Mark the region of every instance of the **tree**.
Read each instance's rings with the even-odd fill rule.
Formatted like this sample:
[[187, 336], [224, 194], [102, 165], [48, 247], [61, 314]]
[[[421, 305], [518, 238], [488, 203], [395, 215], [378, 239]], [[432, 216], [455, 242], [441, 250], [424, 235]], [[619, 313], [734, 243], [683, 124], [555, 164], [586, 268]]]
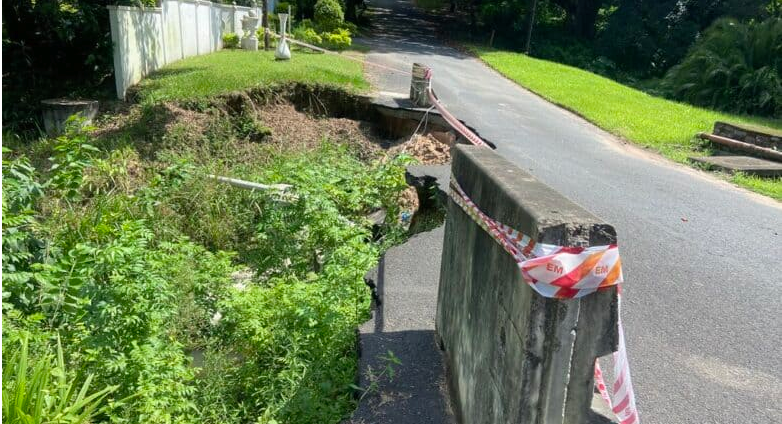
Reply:
[[730, 16], [742, 20], [764, 18], [769, 0], [621, 0], [617, 9], [611, 16], [597, 43], [599, 52], [617, 63], [621, 68], [637, 72], [645, 76], [659, 76], [682, 59], [693, 42], [712, 22], [723, 16]]
[[566, 12], [566, 20], [569, 27], [577, 37], [590, 39], [594, 38], [596, 31], [595, 25], [599, 11], [605, 0], [552, 0], [553, 3], [561, 7]]
[[535, 18], [537, 4], [537, 0], [530, 0], [530, 6], [529, 10], [527, 14], [527, 22], [525, 48], [525, 53], [530, 54], [532, 33]]
[[113, 73], [113, 61], [108, 10], [106, 6], [115, 2], [108, 0], [76, 0], [65, 2], [54, 0], [4, 0], [2, 4], [3, 28], [3, 125], [21, 126], [20, 130], [33, 127], [39, 101], [44, 98], [63, 96], [75, 93], [90, 94], [98, 86], [110, 80]]

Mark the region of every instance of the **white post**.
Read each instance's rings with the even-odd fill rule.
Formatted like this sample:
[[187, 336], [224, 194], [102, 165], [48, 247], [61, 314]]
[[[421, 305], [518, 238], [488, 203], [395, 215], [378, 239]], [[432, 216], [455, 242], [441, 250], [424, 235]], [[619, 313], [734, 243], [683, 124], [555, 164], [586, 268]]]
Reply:
[[177, 12], [179, 17], [178, 21], [180, 37], [180, 43], [179, 41], [181, 55], [180, 58], [181, 59], [185, 58], [185, 50], [184, 48], [185, 42], [182, 16], [181, 3], [180, 1], [176, 1], [177, 8]]
[[199, 22], [199, 6], [201, 2], [200, 0], [196, 0], [195, 3], [195, 26], [196, 30], [195, 31], [196, 51], [196, 55], [200, 55], [201, 54], [200, 50], [199, 33], [200, 35]]
[[113, 52], [113, 56], [115, 75], [115, 82], [117, 97], [119, 99], [124, 100], [126, 87], [125, 86], [125, 71], [122, 59], [125, 53], [124, 51], [124, 47], [120, 42], [121, 36], [119, 32], [122, 30], [119, 25], [118, 10], [118, 6], [108, 5], [112, 41], [114, 46]]
[[231, 21], [231, 26], [230, 31], [234, 33], [234, 34], [238, 34], [238, 32], [236, 26], [236, 11], [237, 9], [236, 2], [232, 2]]

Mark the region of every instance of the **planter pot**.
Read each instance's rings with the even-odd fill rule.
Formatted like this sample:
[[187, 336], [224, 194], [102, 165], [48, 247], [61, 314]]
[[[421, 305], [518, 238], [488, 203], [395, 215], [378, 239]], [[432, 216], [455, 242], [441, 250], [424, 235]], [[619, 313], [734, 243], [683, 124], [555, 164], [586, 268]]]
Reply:
[[68, 118], [78, 114], [85, 118], [84, 125], [90, 124], [97, 114], [99, 105], [99, 101], [93, 100], [48, 99], [41, 101], [44, 127], [46, 132], [49, 136], [57, 136], [64, 132]]

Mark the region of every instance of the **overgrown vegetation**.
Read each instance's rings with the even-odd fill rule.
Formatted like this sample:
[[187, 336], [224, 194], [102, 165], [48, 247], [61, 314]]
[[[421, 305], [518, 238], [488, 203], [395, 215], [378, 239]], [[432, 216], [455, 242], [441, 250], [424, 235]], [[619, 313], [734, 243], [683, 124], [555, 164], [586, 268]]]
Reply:
[[[185, 73], [166, 72], [143, 83], [139, 95], [145, 102], [115, 123], [111, 118], [96, 135], [74, 123], [67, 135], [3, 151], [3, 349], [25, 353], [4, 355], [4, 394], [21, 393], [20, 412], [29, 414], [37, 399], [53, 399], [43, 417], [31, 422], [53, 422], [170, 423], [322, 423], [339, 421], [353, 408], [356, 370], [356, 326], [367, 318], [370, 296], [362, 277], [376, 262], [380, 251], [403, 235], [397, 200], [405, 186], [404, 157], [359, 159], [350, 147], [329, 139], [313, 151], [262, 143], [269, 131], [248, 109], [236, 110], [207, 97], [221, 91], [258, 84], [258, 74], [244, 78], [249, 66], [237, 65], [237, 60], [264, 67], [265, 81], [291, 76], [291, 68], [275, 73], [273, 63], [258, 65], [260, 53], [224, 52], [210, 56], [233, 59], [224, 67], [204, 56], [179, 64]], [[314, 78], [358, 88], [364, 84], [358, 67], [329, 56], [313, 55], [306, 66], [292, 61], [294, 79]], [[210, 173], [272, 184], [291, 184], [292, 190], [259, 192], [236, 189], [207, 177]], [[190, 104], [199, 110], [174, 116], [157, 99], [203, 99]], [[380, 207], [390, 216], [375, 239], [371, 224], [364, 216]], [[214, 77], [231, 68], [237, 69], [232, 80]], [[19, 411], [4, 409], [4, 422], [13, 419]], [[62, 411], [72, 411], [75, 417], [56, 419]]]
[[674, 98], [720, 110], [732, 110], [751, 114], [782, 117], [782, 18], [774, 18], [758, 23], [744, 24], [731, 19], [725, 19], [715, 22], [694, 45], [682, 63], [673, 67], [665, 77], [664, 86]]

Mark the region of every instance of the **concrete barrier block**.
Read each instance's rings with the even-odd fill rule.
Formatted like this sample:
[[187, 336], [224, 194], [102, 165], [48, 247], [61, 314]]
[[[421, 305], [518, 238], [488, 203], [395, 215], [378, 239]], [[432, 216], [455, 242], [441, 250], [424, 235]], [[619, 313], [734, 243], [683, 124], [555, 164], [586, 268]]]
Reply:
[[[589, 422], [593, 392], [593, 368], [595, 359], [617, 349], [617, 293], [615, 288], [572, 300], [543, 299], [525, 283], [513, 258], [450, 199], [449, 199], [444, 242], [436, 321], [438, 336], [445, 353], [456, 414], [463, 423], [547, 423], [572, 424]], [[604, 245], [616, 242], [616, 233], [612, 227], [499, 156], [490, 149], [460, 145], [453, 149], [452, 173], [464, 190], [487, 215], [531, 236], [540, 242], [561, 245]]]

